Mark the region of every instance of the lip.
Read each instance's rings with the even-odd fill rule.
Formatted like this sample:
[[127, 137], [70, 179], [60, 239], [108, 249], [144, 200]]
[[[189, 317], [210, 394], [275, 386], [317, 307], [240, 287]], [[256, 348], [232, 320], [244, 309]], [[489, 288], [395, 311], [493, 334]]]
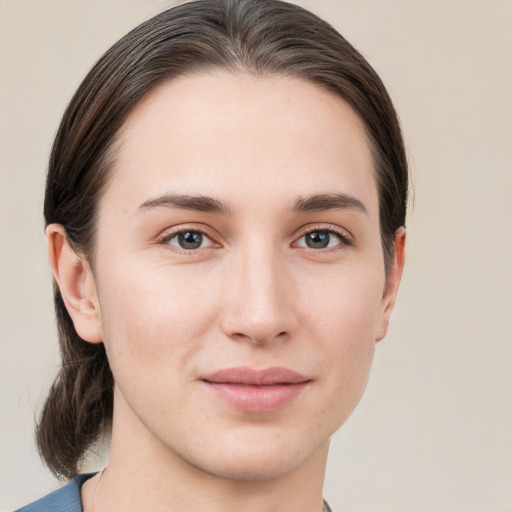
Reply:
[[258, 370], [247, 367], [238, 367], [221, 370], [205, 376], [200, 379], [215, 395], [241, 411], [258, 413], [274, 411], [283, 407], [295, 399], [311, 381], [311, 379], [295, 371], [281, 367], [274, 367]]

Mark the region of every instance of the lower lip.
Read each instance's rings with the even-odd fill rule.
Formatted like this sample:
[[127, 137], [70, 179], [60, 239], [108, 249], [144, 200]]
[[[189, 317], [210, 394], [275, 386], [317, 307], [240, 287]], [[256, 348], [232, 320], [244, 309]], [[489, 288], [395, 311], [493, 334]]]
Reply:
[[308, 381], [299, 383], [267, 386], [255, 386], [235, 384], [219, 383], [215, 383], [204, 381], [206, 385], [222, 399], [238, 409], [247, 412], [253, 412], [257, 413], [274, 411], [285, 406], [295, 399], [309, 383]]

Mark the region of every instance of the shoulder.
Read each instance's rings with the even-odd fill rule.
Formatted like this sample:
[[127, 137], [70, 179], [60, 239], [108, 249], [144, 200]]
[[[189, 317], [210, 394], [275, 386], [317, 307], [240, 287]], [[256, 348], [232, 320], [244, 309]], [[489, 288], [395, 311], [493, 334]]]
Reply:
[[80, 492], [82, 486], [85, 481], [94, 475], [92, 472], [88, 474], [82, 474], [77, 476], [68, 482], [65, 486], [32, 503], [17, 510], [14, 512], [83, 512], [82, 506]]

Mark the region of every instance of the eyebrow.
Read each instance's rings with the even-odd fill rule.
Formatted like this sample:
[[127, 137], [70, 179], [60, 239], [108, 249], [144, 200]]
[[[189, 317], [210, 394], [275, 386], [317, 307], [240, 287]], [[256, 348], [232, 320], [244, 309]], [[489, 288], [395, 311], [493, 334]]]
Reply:
[[207, 196], [197, 196], [177, 194], [168, 193], [148, 200], [143, 203], [138, 207], [137, 212], [160, 207], [168, 207], [209, 213], [222, 214], [226, 215], [232, 213], [232, 209], [221, 201]]
[[[233, 214], [233, 209], [222, 201], [208, 196], [197, 196], [168, 193], [147, 200], [138, 207], [136, 213], [155, 208], [163, 207], [174, 208], [210, 213], [228, 215]], [[333, 193], [329, 194], [318, 194], [306, 197], [299, 197], [292, 205], [293, 210], [300, 212], [315, 212], [336, 209], [355, 209], [367, 214], [367, 209], [363, 203], [358, 199], [350, 195], [338, 193]]]
[[345, 194], [333, 193], [331, 194], [319, 194], [306, 197], [299, 197], [293, 204], [293, 210], [301, 212], [312, 212], [336, 209], [355, 209], [367, 214], [368, 214], [367, 208], [365, 206], [360, 200], [352, 196]]

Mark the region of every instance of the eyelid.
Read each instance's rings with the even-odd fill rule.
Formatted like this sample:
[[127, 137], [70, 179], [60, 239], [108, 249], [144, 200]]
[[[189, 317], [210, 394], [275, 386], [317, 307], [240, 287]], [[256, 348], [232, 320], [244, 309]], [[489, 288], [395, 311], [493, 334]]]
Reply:
[[[298, 240], [309, 233], [317, 231], [323, 231], [331, 233], [337, 235], [341, 240], [342, 244], [347, 245], [353, 245], [354, 241], [354, 236], [347, 230], [339, 226], [334, 225], [330, 224], [309, 224], [300, 228], [295, 237], [294, 245]], [[313, 250], [317, 251], [320, 249], [315, 249]]]
[[[191, 224], [181, 224], [165, 230], [156, 238], [156, 243], [164, 245], [170, 240], [179, 234], [187, 231], [200, 233], [207, 237], [212, 243], [210, 247], [221, 247], [221, 244], [216, 241], [216, 232], [207, 226], [190, 223]], [[176, 251], [190, 254], [206, 248], [194, 249], [187, 249], [187, 250], [167, 244], [167, 245]]]

